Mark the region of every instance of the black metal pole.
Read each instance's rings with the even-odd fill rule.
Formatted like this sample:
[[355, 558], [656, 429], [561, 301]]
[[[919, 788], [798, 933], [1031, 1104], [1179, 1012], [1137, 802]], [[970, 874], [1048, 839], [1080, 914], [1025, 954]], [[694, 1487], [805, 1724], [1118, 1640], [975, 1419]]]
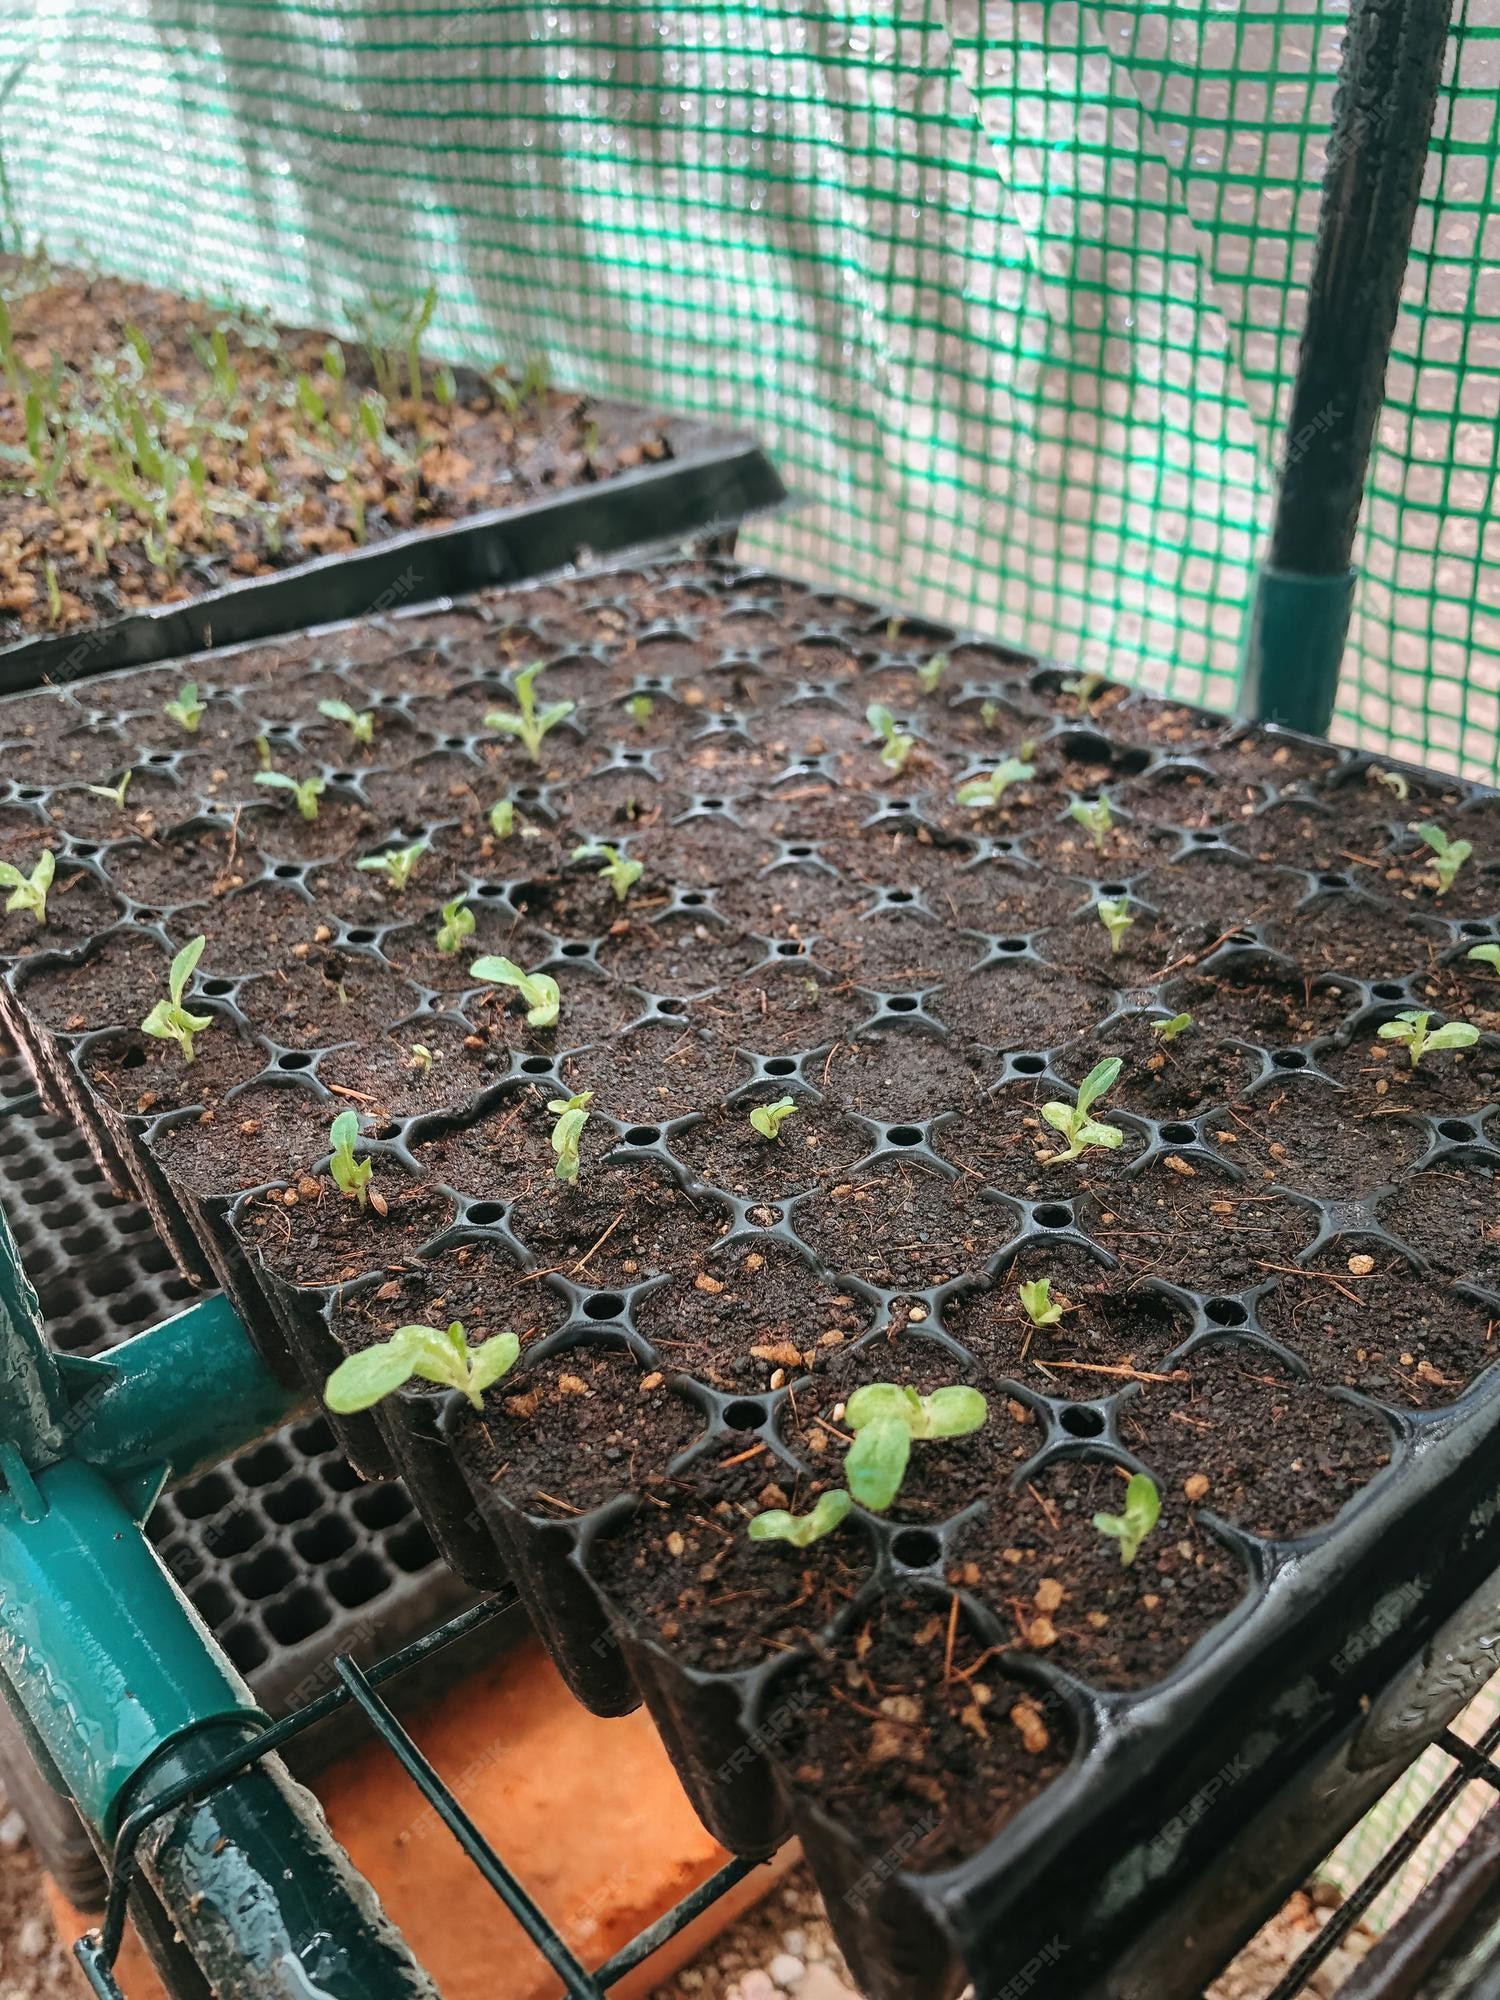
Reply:
[[1437, 103], [1453, 0], [1353, 0], [1334, 108], [1313, 273], [1284, 448], [1283, 468], [1268, 553], [1258, 581], [1241, 694], [1241, 712], [1320, 733], [1331, 718], [1354, 584], [1351, 557]]

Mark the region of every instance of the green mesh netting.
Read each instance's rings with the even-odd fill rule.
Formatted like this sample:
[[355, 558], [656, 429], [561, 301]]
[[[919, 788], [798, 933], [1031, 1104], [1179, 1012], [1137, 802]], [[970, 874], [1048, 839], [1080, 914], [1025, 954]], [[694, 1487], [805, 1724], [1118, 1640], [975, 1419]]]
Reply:
[[[1095, 8], [1060, 0], [889, 0], [879, 9], [774, 0], [562, 0], [554, 7], [459, 0], [9, 0], [0, 12], [0, 195], [6, 239], [122, 273], [339, 325], [351, 300], [440, 282], [436, 345], [480, 364], [545, 352], [557, 379], [753, 425], [806, 502], [797, 517], [755, 530], [752, 550], [1147, 684], [1227, 707], [1234, 695], [1243, 611], [1268, 520], [1344, 14], [1325, 0], [1169, 0]], [[1344, 735], [1491, 776], [1499, 762], [1500, 609], [1493, 521], [1500, 366], [1500, 198], [1495, 187], [1500, 0], [1461, 0], [1358, 558], [1364, 567], [1337, 726]]]

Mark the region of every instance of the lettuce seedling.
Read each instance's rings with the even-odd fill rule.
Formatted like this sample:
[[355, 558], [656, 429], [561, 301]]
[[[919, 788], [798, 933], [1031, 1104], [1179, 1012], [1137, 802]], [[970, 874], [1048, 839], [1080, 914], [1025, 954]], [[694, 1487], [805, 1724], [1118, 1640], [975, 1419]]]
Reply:
[[496, 838], [503, 841], [511, 838], [516, 829], [516, 817], [514, 803], [506, 798], [495, 803], [490, 809], [489, 822], [492, 832]]
[[881, 739], [880, 762], [894, 774], [901, 775], [916, 745], [914, 737], [901, 731], [891, 710], [883, 704], [871, 704], [866, 710], [866, 719], [873, 733]]
[[535, 680], [544, 669], [545, 662], [537, 662], [515, 675], [513, 683], [518, 712], [494, 711], [484, 717], [485, 726], [521, 741], [533, 763], [540, 763], [542, 742], [546, 734], [574, 712], [575, 704], [570, 700], [560, 700], [538, 711], [535, 696]]
[[1123, 1143], [1123, 1133], [1118, 1127], [1094, 1121], [1088, 1114], [1092, 1106], [1114, 1086], [1122, 1067], [1121, 1058], [1106, 1058], [1094, 1067], [1079, 1086], [1075, 1105], [1070, 1106], [1059, 1101], [1046, 1102], [1041, 1108], [1044, 1121], [1068, 1140], [1067, 1149], [1044, 1157], [1044, 1164], [1066, 1163], [1078, 1158], [1087, 1148], [1118, 1149]]
[[1369, 777], [1391, 792], [1398, 801], [1404, 802], [1409, 798], [1410, 790], [1409, 782], [1403, 774], [1376, 766], [1370, 766]]
[[1161, 1510], [1160, 1493], [1149, 1475], [1136, 1472], [1128, 1480], [1123, 1512], [1117, 1515], [1099, 1511], [1093, 1517], [1093, 1525], [1101, 1533], [1119, 1541], [1122, 1566], [1131, 1566], [1145, 1539], [1157, 1525]]
[[590, 1115], [588, 1108], [594, 1094], [591, 1089], [565, 1099], [549, 1100], [547, 1108], [554, 1116], [555, 1122], [551, 1135], [551, 1145], [556, 1157], [554, 1172], [556, 1178], [568, 1184], [577, 1183], [580, 1166], [580, 1144], [582, 1133]]
[[1170, 1043], [1192, 1026], [1194, 1017], [1189, 1012], [1180, 1012], [1165, 1020], [1150, 1022], [1150, 1031], [1164, 1043]]
[[923, 691], [929, 695], [937, 692], [942, 676], [949, 664], [949, 656], [945, 651], [932, 656], [916, 668], [917, 679]]
[[983, 777], [969, 781], [959, 787], [955, 797], [958, 804], [978, 810], [997, 808], [1009, 785], [1027, 781], [1035, 776], [1035, 764], [1019, 758], [1008, 758]]
[[292, 793], [297, 810], [306, 821], [315, 821], [318, 816], [318, 801], [326, 788], [325, 781], [317, 776], [300, 780], [273, 770], [262, 770], [255, 774], [254, 782], [262, 786], [287, 790]]
[[626, 702], [625, 709], [638, 730], [643, 732], [654, 710], [654, 703], [651, 697], [642, 692], [635, 695]]
[[622, 858], [617, 847], [608, 843], [589, 842], [572, 849], [572, 860], [603, 858], [605, 864], [599, 871], [600, 878], [609, 882], [617, 902], [623, 903], [645, 870], [641, 861]]
[[90, 794], [112, 802], [120, 812], [125, 810], [126, 795], [132, 781], [133, 771], [128, 768], [115, 786], [92, 784], [85, 787]]
[[1494, 944], [1473, 946], [1466, 955], [1469, 960], [1487, 965], [1500, 976], [1500, 945]]
[[169, 998], [157, 1002], [140, 1024], [141, 1031], [152, 1038], [176, 1041], [186, 1064], [194, 1061], [194, 1037], [213, 1026], [214, 1016], [190, 1013], [182, 1004], [183, 992], [205, 949], [206, 937], [200, 934], [183, 946], [172, 960], [168, 975]]
[[556, 981], [545, 973], [528, 974], [507, 957], [487, 955], [475, 960], [469, 969], [472, 977], [498, 985], [514, 988], [528, 1007], [527, 1023], [534, 1028], [547, 1028], [556, 1025], [560, 1011], [560, 990]]
[[419, 858], [427, 849], [428, 842], [420, 840], [406, 847], [363, 858], [355, 863], [359, 871], [384, 873], [391, 888], [399, 892], [407, 887]]
[[1112, 954], [1120, 954], [1128, 929], [1134, 926], [1136, 920], [1130, 913], [1127, 898], [1106, 899], [1099, 900], [1096, 906], [1098, 915], [1110, 938]]
[[410, 1046], [407, 1068], [423, 1074], [430, 1070], [435, 1059], [433, 1051], [425, 1045], [418, 1043]]
[[341, 1194], [356, 1201], [361, 1208], [374, 1201], [378, 1213], [384, 1213], [384, 1203], [375, 1197], [370, 1186], [373, 1174], [373, 1161], [367, 1157], [356, 1157], [355, 1146], [359, 1136], [359, 1119], [354, 1111], [344, 1111], [333, 1120], [329, 1134], [331, 1152], [328, 1173]]
[[753, 1130], [763, 1138], [774, 1142], [778, 1137], [780, 1129], [788, 1117], [796, 1113], [798, 1108], [791, 1096], [785, 1096], [775, 1103], [753, 1107], [749, 1113], [749, 1122]]
[[1417, 826], [1415, 830], [1419, 837], [1433, 852], [1432, 869], [1438, 880], [1437, 896], [1442, 896], [1451, 888], [1460, 868], [1473, 855], [1472, 843], [1466, 840], [1454, 841], [1439, 827], [1432, 822]]
[[1464, 1048], [1474, 1045], [1479, 1039], [1478, 1030], [1467, 1022], [1451, 1021], [1438, 1029], [1429, 1031], [1428, 1025], [1432, 1018], [1431, 1011], [1405, 1010], [1392, 1020], [1381, 1025], [1377, 1031], [1380, 1038], [1401, 1044], [1408, 1049], [1412, 1068], [1417, 1068], [1425, 1052]]
[[1114, 820], [1108, 801], [1102, 797], [1092, 801], [1077, 799], [1069, 805], [1068, 816], [1087, 832], [1096, 851], [1103, 855]]
[[1063, 1307], [1051, 1300], [1050, 1279], [1044, 1277], [1035, 1281], [1021, 1281], [1018, 1285], [1018, 1298], [1033, 1326], [1040, 1328], [1058, 1324], [1063, 1316]]
[[1085, 709], [1089, 706], [1105, 685], [1105, 676], [1097, 672], [1090, 672], [1063, 680], [1059, 685], [1059, 692], [1075, 697]]
[[913, 1441], [963, 1436], [980, 1429], [988, 1418], [988, 1405], [980, 1391], [961, 1385], [941, 1387], [924, 1396], [907, 1386], [876, 1382], [856, 1389], [846, 1402], [844, 1422], [855, 1435], [845, 1460], [845, 1477], [852, 1498], [872, 1512], [885, 1513], [897, 1498], [905, 1475]]
[[986, 700], [980, 704], [979, 714], [982, 726], [987, 730], [994, 729], [1000, 719], [1001, 711], [999, 703], [993, 700]]
[[836, 1529], [847, 1517], [853, 1504], [850, 1494], [841, 1487], [824, 1492], [806, 1514], [799, 1516], [783, 1509], [769, 1509], [755, 1516], [749, 1523], [748, 1533], [752, 1540], [785, 1542], [802, 1550]]
[[0, 862], [0, 889], [10, 890], [5, 906], [6, 913], [25, 911], [32, 915], [38, 928], [47, 923], [47, 895], [55, 876], [56, 862], [54, 853], [48, 849], [43, 851], [30, 874], [26, 875], [11, 863]]
[[415, 1377], [460, 1391], [477, 1411], [483, 1412], [483, 1392], [507, 1375], [519, 1359], [520, 1341], [514, 1333], [499, 1334], [470, 1349], [461, 1322], [453, 1321], [444, 1329], [423, 1325], [400, 1326], [391, 1337], [343, 1360], [326, 1380], [323, 1400], [329, 1409], [343, 1415], [367, 1410]]
[[476, 927], [475, 918], [461, 898], [456, 898], [441, 906], [442, 921], [435, 937], [436, 950], [445, 955], [456, 955], [468, 938], [473, 935]]
[[178, 695], [164, 704], [163, 712], [171, 720], [177, 723], [185, 732], [196, 733], [205, 710], [205, 704], [200, 700], [198, 683], [191, 681], [184, 684]]
[[372, 710], [356, 711], [348, 702], [326, 698], [317, 704], [319, 714], [332, 721], [348, 726], [352, 743], [357, 746], [367, 746], [373, 743], [375, 717]]

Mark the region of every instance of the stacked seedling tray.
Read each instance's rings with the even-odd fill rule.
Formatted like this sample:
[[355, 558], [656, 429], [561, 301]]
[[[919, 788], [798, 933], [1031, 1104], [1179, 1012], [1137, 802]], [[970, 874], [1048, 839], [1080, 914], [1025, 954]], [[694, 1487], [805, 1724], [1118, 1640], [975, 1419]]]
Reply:
[[[315, 1378], [409, 1324], [460, 1322], [470, 1345], [513, 1332], [521, 1360], [473, 1406], [420, 1380], [335, 1424], [363, 1472], [402, 1470], [437, 1546], [478, 1587], [512, 1575], [571, 1686], [600, 1713], [647, 1700], [705, 1822], [743, 1854], [801, 1834], [860, 1982], [874, 1994], [948, 1994], [972, 1973], [987, 1993], [1107, 1994], [1111, 1960], [1357, 1725], [1363, 1703], [1500, 1560], [1494, 1111], [1500, 1098], [1500, 976], [1500, 816], [1497, 795], [1141, 697], [849, 598], [715, 560], [682, 559], [493, 596], [393, 627], [362, 624], [197, 663], [204, 712], [191, 732], [164, 712], [187, 669], [127, 674], [0, 709], [10, 787], [0, 851], [19, 866], [57, 852], [46, 930], [9, 918], [3, 1006], [46, 1091], [75, 1106], [107, 1170], [138, 1186], [185, 1267], [223, 1282], [272, 1359]], [[982, 1427], [916, 1443], [897, 1499], [802, 1548], [748, 1536], [749, 1519], [841, 1488], [852, 1392], [875, 1383], [981, 1391]], [[197, 935], [195, 1060], [140, 1032], [176, 949]], [[1130, 1562], [1094, 1516], [1121, 1514], [1130, 1475], [1150, 1477], [1161, 1508]], [[1121, 1067], [1091, 1115], [1112, 1134], [1059, 1161], [1080, 1082], [1113, 1059]], [[356, 1151], [329, 1172], [332, 1119], [357, 1116]], [[1047, 1278], [1059, 1316], [1035, 1324], [1019, 1288]], [[571, 1183], [558, 1107], [586, 1110]], [[319, 710], [330, 699], [373, 719], [363, 743]], [[314, 796], [256, 782], [267, 757]], [[474, 967], [502, 954], [523, 971], [521, 988]], [[122, 810], [96, 791], [135, 770]]]

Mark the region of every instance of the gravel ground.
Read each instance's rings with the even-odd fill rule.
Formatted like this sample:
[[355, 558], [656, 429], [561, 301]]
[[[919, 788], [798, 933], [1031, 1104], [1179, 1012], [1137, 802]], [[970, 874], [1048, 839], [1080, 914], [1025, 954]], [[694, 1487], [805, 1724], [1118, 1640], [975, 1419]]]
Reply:
[[42, 1875], [28, 1842], [19, 1816], [10, 1809], [0, 1789], [0, 2000], [75, 2000], [83, 1988], [70, 1956], [56, 1937], [45, 1900]]

